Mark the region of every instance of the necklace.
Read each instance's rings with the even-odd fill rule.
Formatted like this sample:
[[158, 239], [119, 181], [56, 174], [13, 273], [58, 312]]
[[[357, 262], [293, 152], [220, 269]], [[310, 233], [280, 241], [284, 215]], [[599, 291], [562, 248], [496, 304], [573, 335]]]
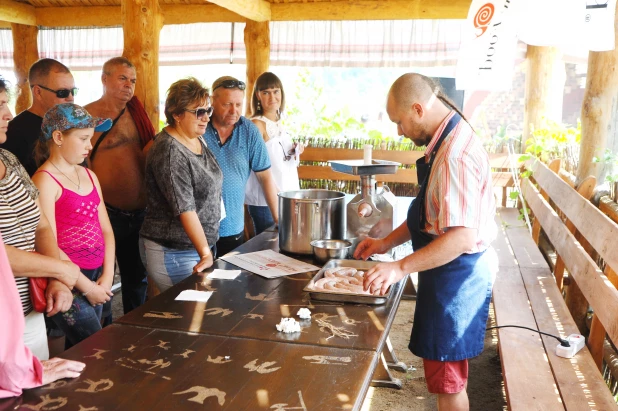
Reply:
[[77, 186], [77, 190], [78, 192], [81, 191], [81, 183], [78, 171], [75, 165], [74, 167], [78, 180], [78, 182], [76, 183], [63, 172], [50, 160], [50, 162], [54, 168], [64, 176], [73, 184], [76, 186]]
[[171, 128], [177, 136], [175, 136], [168, 132], [169, 134], [195, 154], [200, 155], [201, 153], [201, 140], [202, 142], [201, 136], [195, 139], [191, 139], [181, 134], [176, 128], [172, 127]]

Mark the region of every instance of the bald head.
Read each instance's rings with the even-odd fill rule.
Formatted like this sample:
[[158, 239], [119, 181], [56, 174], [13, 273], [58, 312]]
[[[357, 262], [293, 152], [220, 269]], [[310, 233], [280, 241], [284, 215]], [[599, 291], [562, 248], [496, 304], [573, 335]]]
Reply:
[[440, 88], [431, 78], [415, 73], [406, 73], [397, 79], [390, 88], [389, 96], [398, 107], [411, 107], [415, 102], [427, 107], [440, 93]]
[[394, 82], [389, 91], [387, 103], [387, 112], [390, 118], [398, 127], [398, 133], [410, 139], [418, 146], [424, 146], [429, 142], [440, 124], [450, 111], [440, 87], [431, 78], [415, 73], [409, 73], [401, 76]]

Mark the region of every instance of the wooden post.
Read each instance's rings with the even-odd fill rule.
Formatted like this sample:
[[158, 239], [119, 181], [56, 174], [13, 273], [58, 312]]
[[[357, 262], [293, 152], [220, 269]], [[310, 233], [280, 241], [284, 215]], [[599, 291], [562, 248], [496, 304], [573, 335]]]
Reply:
[[530, 138], [533, 130], [542, 126], [542, 117], [561, 123], [564, 87], [566, 75], [561, 51], [555, 47], [544, 47], [527, 45], [527, 63], [523, 136], [525, 142]]
[[15, 107], [16, 115], [29, 108], [32, 103], [32, 97], [29, 83], [28, 82], [28, 74], [29, 68], [39, 59], [37, 42], [38, 28], [35, 26], [26, 25], [11, 23], [13, 42], [13, 53], [14, 69], [17, 80], [18, 93]]
[[259, 22], [247, 20], [244, 32], [244, 39], [246, 50], [247, 79], [245, 114], [248, 118], [251, 114], [251, 101], [254, 83], [258, 76], [269, 70], [270, 50], [270, 35], [269, 22]]
[[159, 37], [163, 22], [163, 18], [158, 0], [121, 0], [121, 10], [124, 38], [124, 50], [123, 55], [135, 65], [137, 77], [135, 94], [142, 102], [148, 115], [156, 130], [159, 128]]
[[581, 136], [579, 162], [576, 178], [578, 182], [590, 175], [595, 175], [601, 184], [610, 170], [605, 164], [592, 163], [595, 156], [602, 158], [605, 148], [611, 148], [615, 154], [618, 149], [617, 127], [618, 117], [618, 48], [611, 51], [601, 52], [589, 52], [586, 86], [582, 107], [581, 118]]

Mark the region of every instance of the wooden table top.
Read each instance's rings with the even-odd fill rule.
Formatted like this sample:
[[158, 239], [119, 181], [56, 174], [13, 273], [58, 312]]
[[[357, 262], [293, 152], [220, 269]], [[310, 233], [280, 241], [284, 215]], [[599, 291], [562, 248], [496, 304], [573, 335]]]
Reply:
[[248, 410], [270, 409], [283, 410], [308, 410], [359, 409], [365, 396], [369, 381], [378, 356], [369, 351], [340, 349], [170, 331], [114, 324], [65, 352], [61, 357], [85, 362], [87, 366], [82, 375], [75, 379], [58, 381], [48, 386], [24, 391], [22, 397], [0, 400], [0, 410], [135, 410], [191, 410], [195, 409]]
[[[391, 297], [386, 304], [378, 306], [324, 302], [310, 299], [302, 290], [316, 272], [312, 272], [273, 279], [267, 279], [243, 270], [235, 280], [205, 280], [205, 274], [193, 275], [64, 353], [61, 357], [85, 362], [87, 366], [80, 378], [60, 381], [41, 388], [25, 390], [22, 397], [0, 400], [0, 410], [75, 410], [79, 411], [220, 409], [225, 410], [303, 410], [360, 409], [399, 304], [403, 286], [394, 285]], [[301, 320], [301, 333], [286, 334], [278, 332], [275, 327], [282, 317], [297, 317], [296, 313], [301, 306], [312, 310], [312, 320]], [[278, 250], [277, 232], [267, 231], [236, 249], [243, 253], [269, 249]], [[216, 290], [207, 303], [175, 301], [175, 297], [184, 289]], [[238, 269], [224, 260], [217, 260], [213, 268]]]
[[[396, 313], [402, 292], [401, 284], [394, 285], [387, 303], [379, 305], [333, 303], [311, 299], [303, 289], [316, 272], [306, 273], [272, 279], [267, 279], [244, 270], [235, 280], [205, 280], [207, 273], [190, 277], [116, 321], [118, 323], [163, 329], [176, 330], [216, 335], [252, 338], [273, 341], [281, 341], [323, 346], [381, 351], [384, 342]], [[308, 307], [312, 313], [312, 321], [301, 321], [302, 333], [286, 334], [277, 331], [275, 327], [283, 317], [293, 317], [299, 320], [296, 314], [300, 307]], [[276, 232], [264, 232], [237, 249], [241, 254], [270, 248], [278, 251], [278, 237]], [[206, 303], [179, 301], [174, 300], [181, 291], [188, 289], [215, 291]], [[239, 268], [222, 260], [217, 260], [211, 269], [237, 269]], [[301, 257], [305, 262], [313, 262], [311, 258]]]

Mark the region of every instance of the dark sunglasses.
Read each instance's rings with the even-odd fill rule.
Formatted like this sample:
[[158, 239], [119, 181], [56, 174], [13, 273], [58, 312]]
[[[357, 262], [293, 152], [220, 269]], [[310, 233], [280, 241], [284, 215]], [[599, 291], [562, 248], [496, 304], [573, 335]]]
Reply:
[[213, 107], [211, 106], [207, 108], [200, 108], [193, 110], [184, 110], [195, 114], [198, 119], [203, 120], [204, 120], [211, 117], [213, 113]]
[[289, 153], [286, 153], [286, 152], [280, 140], [279, 144], [281, 147], [283, 152], [284, 160], [284, 161], [288, 161], [292, 159], [293, 157], [293, 155]]
[[247, 85], [243, 82], [238, 80], [226, 80], [224, 81], [223, 81], [215, 87], [213, 88], [213, 92], [218, 88], [223, 87], [227, 89], [237, 88], [241, 90], [245, 90]]
[[54, 90], [41, 85], [37, 85], [41, 88], [48, 91], [55, 93], [57, 98], [67, 98], [71, 93], [74, 97], [77, 93], [79, 88], [64, 89]]

